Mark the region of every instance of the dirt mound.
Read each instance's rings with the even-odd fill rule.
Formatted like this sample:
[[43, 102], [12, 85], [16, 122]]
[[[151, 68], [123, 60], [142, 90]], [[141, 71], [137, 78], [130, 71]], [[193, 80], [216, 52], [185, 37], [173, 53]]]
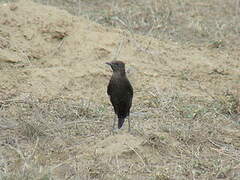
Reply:
[[[111, 58], [107, 57], [110, 53], [105, 46], [111, 47], [118, 37], [116, 33], [109, 33], [107, 40], [104, 35], [105, 32], [101, 26], [90, 22], [83, 19], [74, 17], [64, 11], [59, 10], [53, 7], [49, 7], [38, 5], [30, 1], [21, 1], [16, 4], [1, 4], [1, 24], [5, 25], [1, 29], [1, 43], [2, 51], [1, 55], [7, 58], [1, 58], [7, 62], [12, 63], [10, 67], [14, 66], [14, 71], [20, 71], [24, 74], [19, 73], [19, 78], [25, 75], [24, 79], [28, 80], [18, 85], [19, 91], [29, 92], [34, 95], [44, 97], [54, 96], [64, 91], [64, 87], [71, 86], [77, 93], [82, 87], [89, 86], [96, 83], [100, 85], [98, 81], [93, 81], [95, 76], [100, 75], [104, 79], [104, 74], [98, 71], [105, 67], [102, 63]], [[3, 79], [8, 79], [10, 84], [12, 80], [8, 73], [4, 73], [6, 77]], [[88, 92], [78, 92], [82, 97], [86, 97]], [[104, 61], [100, 60], [105, 57]], [[15, 8], [11, 8], [13, 5]], [[106, 71], [103, 69], [102, 72]]]
[[[21, 179], [25, 175], [29, 177], [66, 179], [71, 177], [83, 179], [188, 179], [192, 177], [202, 179], [220, 177], [222, 172], [226, 177], [229, 171], [220, 171], [218, 167], [225, 167], [225, 163], [231, 165], [230, 169], [233, 174], [239, 168], [237, 164], [238, 160], [239, 137], [235, 133], [239, 128], [238, 121], [239, 102], [235, 94], [239, 94], [240, 71], [239, 51], [229, 51], [212, 47], [196, 47], [161, 41], [148, 37], [144, 37], [120, 30], [102, 26], [80, 17], [73, 16], [65, 11], [24, 0], [14, 3], [0, 4], [0, 127], [1, 143], [0, 152], [6, 157], [4, 163], [0, 164], [0, 176]], [[112, 71], [104, 63], [113, 59], [123, 60], [126, 64], [128, 76], [134, 87], [134, 97], [131, 115], [133, 119], [133, 135], [124, 133], [110, 136], [109, 131], [113, 117], [112, 108], [107, 97], [106, 88]], [[218, 166], [214, 165], [215, 160], [222, 163]], [[226, 150], [227, 157], [221, 154]], [[17, 173], [11, 175], [10, 170]]]
[[[140, 138], [138, 138], [128, 134], [125, 134], [121, 135], [111, 136], [105, 139], [96, 145], [96, 153], [102, 155], [100, 154], [104, 154], [108, 156], [114, 156], [119, 155], [125, 152], [132, 151], [132, 149], [136, 148], [141, 144], [143, 140]], [[131, 148], [130, 146], [131, 144]]]
[[[194, 92], [196, 89], [196, 85], [185, 80], [213, 81], [213, 83], [206, 84], [207, 88], [213, 89], [217, 86], [230, 86], [229, 79], [237, 77], [239, 63], [233, 60], [232, 53], [225, 52], [213, 51], [206, 49], [188, 48], [180, 47], [176, 44], [170, 43], [159, 42], [153, 39], [137, 36], [131, 36], [130, 34], [116, 30], [103, 27], [80, 17], [75, 17], [64, 11], [52, 7], [48, 7], [37, 4], [30, 1], [20, 1], [19, 3], [13, 4], [2, 4], [1, 7], [1, 42], [1, 55], [10, 65], [0, 65], [10, 67], [6, 73], [2, 67], [1, 77], [5, 85], [7, 79], [8, 88], [13, 84], [18, 88], [18, 92], [22, 92], [29, 93], [36, 96], [49, 98], [65, 94], [69, 97], [85, 97], [102, 101], [106, 98], [105, 93], [105, 88], [110, 71], [109, 69], [105, 67], [104, 62], [111, 60], [115, 57], [120, 48], [120, 52], [118, 59], [126, 61], [130, 78], [134, 84], [135, 89], [146, 89], [153, 87], [169, 88], [174, 84], [175, 88], [179, 88], [185, 91], [197, 94], [201, 93], [200, 91]], [[224, 82], [218, 77], [219, 73], [225, 75]], [[12, 78], [16, 70], [18, 75]]]

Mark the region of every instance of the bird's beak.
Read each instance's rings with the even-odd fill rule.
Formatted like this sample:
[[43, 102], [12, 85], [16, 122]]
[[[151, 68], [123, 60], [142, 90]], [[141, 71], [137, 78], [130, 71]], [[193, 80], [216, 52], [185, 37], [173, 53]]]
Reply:
[[107, 65], [111, 66], [112, 64], [110, 62], [106, 62]]

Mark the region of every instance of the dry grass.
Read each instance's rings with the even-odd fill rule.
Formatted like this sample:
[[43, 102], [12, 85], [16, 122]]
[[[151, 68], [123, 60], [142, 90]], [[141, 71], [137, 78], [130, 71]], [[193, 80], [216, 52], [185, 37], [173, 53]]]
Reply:
[[239, 0], [230, 1], [218, 0], [209, 1], [193, 0], [186, 0], [182, 1], [176, 0], [170, 1], [166, 0], [134, 1], [135, 2], [123, 0], [118, 1], [112, 0], [98, 0], [86, 1], [82, 0], [76, 1], [67, 1], [57, 0], [49, 1], [35, 0], [45, 4], [57, 6], [67, 10], [74, 15], [82, 15], [101, 24], [108, 26], [118, 27], [129, 30], [131, 32], [151, 36], [163, 40], [172, 40], [179, 43], [196, 44], [199, 46], [208, 45], [214, 48], [218, 48], [222, 47], [229, 48], [239, 47], [239, 32], [240, 23], [239, 25], [240, 11]]
[[[101, 105], [94, 104], [86, 100], [71, 100], [55, 99], [44, 102], [13, 102], [9, 105], [6, 101], [1, 103], [1, 118], [12, 114], [11, 109], [15, 109], [15, 116], [11, 115], [11, 119], [15, 119], [19, 126], [1, 132], [2, 145], [0, 151], [2, 155], [1, 164], [1, 179], [51, 179], [57, 177], [67, 178], [98, 179], [143, 179], [204, 179], [225, 177], [239, 178], [240, 147], [239, 140], [231, 130], [239, 128], [239, 124], [231, 118], [235, 110], [232, 105], [233, 101], [232, 97], [225, 101], [215, 101], [222, 96], [212, 96], [215, 98], [210, 100], [182, 95], [176, 92], [154, 90], [147, 93], [147, 102], [143, 101], [134, 111], [133, 116], [135, 123], [133, 131], [136, 135], [145, 139], [140, 147], [134, 148], [127, 144], [128, 150], [122, 154], [108, 159], [103, 158], [92, 151], [86, 152], [86, 148], [82, 149], [81, 144], [91, 144], [101, 139], [109, 136], [109, 131], [105, 131], [107, 127], [111, 128], [105, 119], [109, 119], [109, 110]], [[149, 126], [143, 126], [142, 123], [148, 123]], [[142, 112], [143, 116], [135, 115]], [[149, 109], [145, 113], [144, 109]]]

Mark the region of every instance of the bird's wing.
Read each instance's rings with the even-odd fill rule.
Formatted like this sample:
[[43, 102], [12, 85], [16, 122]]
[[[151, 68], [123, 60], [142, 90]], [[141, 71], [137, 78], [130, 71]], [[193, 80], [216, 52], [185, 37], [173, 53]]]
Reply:
[[129, 96], [133, 96], [133, 89], [128, 79], [127, 80], [126, 86], [127, 92], [131, 95]]

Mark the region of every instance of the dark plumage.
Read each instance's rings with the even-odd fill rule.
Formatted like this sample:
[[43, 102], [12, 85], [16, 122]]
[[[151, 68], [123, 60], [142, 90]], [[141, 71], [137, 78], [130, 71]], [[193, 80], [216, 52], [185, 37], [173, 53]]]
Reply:
[[[113, 71], [113, 73], [107, 88], [107, 93], [114, 108], [114, 111], [118, 118], [118, 128], [120, 129], [122, 126], [126, 117], [130, 115], [129, 114], [129, 113], [132, 103], [133, 93], [133, 89], [126, 75], [125, 70], [125, 64], [121, 61], [112, 61], [112, 62], [105, 63], [109, 65], [110, 65]], [[129, 128], [129, 132], [130, 130], [130, 121], [129, 117], [128, 118]], [[115, 119], [114, 118], [113, 129], [114, 130], [115, 123]]]

